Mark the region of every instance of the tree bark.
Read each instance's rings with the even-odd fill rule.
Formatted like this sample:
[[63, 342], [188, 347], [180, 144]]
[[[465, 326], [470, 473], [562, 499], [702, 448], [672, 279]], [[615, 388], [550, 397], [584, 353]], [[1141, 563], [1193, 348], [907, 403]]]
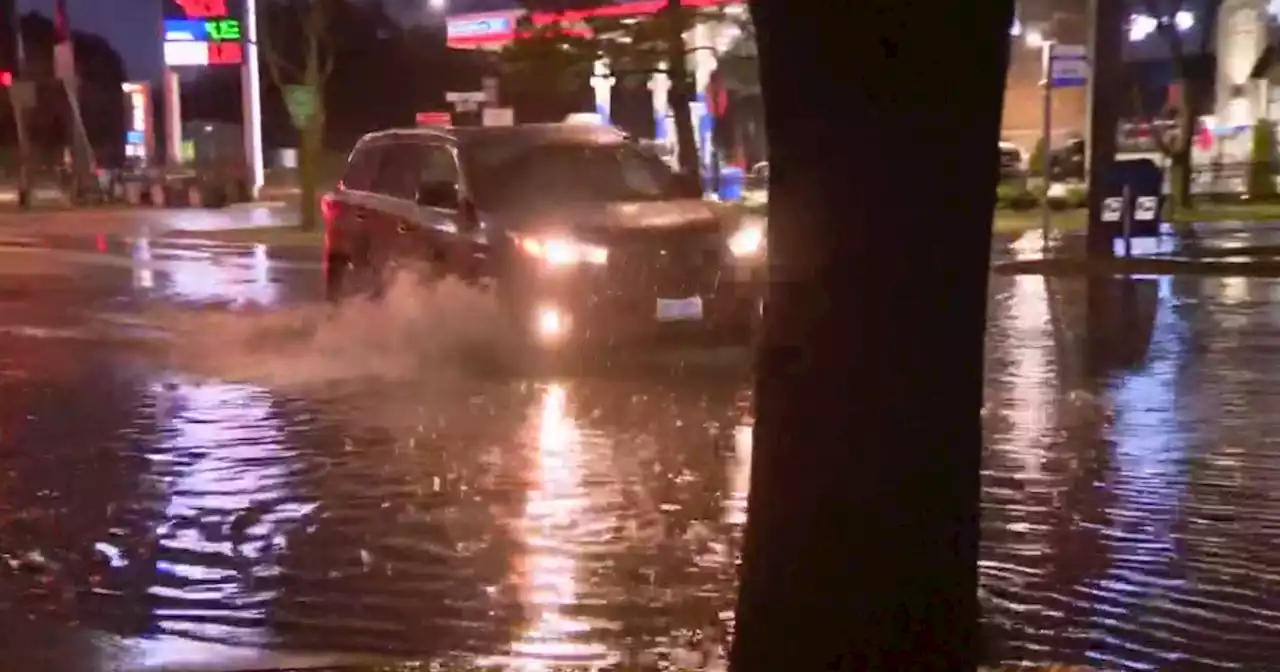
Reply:
[[320, 175], [324, 157], [323, 137], [324, 129], [323, 102], [317, 100], [317, 111], [310, 120], [300, 128], [299, 173], [299, 227], [304, 230], [316, 230], [320, 225], [319, 199]]
[[731, 663], [734, 672], [833, 670], [972, 671], [978, 660], [977, 568], [983, 352], [988, 265], [998, 161], [997, 149], [1013, 0], [947, 0], [926, 4], [881, 0], [839, 3], [820, 13], [783, 0], [750, 1], [758, 36], [771, 164], [769, 241], [771, 284], [757, 385], [757, 420], [741, 586]]
[[1161, 146], [1169, 160], [1169, 199], [1175, 211], [1193, 207], [1190, 196], [1191, 172], [1191, 149], [1194, 138], [1195, 116], [1191, 110], [1192, 94], [1189, 88], [1192, 84], [1185, 72], [1184, 56], [1179, 53], [1173, 57], [1175, 76], [1174, 83], [1181, 92], [1181, 100], [1177, 102], [1173, 143], [1161, 142]]
[[321, 168], [323, 162], [325, 110], [324, 94], [330, 63], [324, 63], [321, 48], [322, 32], [327, 29], [323, 3], [315, 2], [305, 22], [307, 45], [303, 82], [314, 94], [314, 109], [309, 117], [297, 127], [300, 132], [299, 183], [300, 200], [299, 225], [302, 230], [316, 230], [320, 225], [320, 218], [318, 193]]
[[688, 68], [684, 33], [686, 27], [680, 19], [682, 13], [680, 0], [667, 0], [666, 8], [667, 46], [667, 67], [671, 85], [668, 94], [668, 105], [673, 117], [677, 138], [677, 161], [681, 172], [701, 178], [696, 139], [691, 116], [690, 105], [695, 93]]

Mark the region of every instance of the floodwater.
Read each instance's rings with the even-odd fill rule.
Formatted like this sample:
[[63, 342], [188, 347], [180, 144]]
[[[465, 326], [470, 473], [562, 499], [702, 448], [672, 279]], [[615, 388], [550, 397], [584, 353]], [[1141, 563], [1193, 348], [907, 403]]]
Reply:
[[[279, 260], [262, 248], [113, 241], [59, 253], [0, 253], [0, 556], [0, 602], [25, 635], [2, 644], [7, 652], [48, 647], [38, 629], [101, 633], [110, 644], [74, 649], [74, 656], [152, 663], [182, 656], [186, 640], [294, 652], [370, 653], [497, 669], [716, 668], [733, 607], [735, 555], [743, 525], [751, 448], [751, 387], [741, 352], [662, 352], [639, 364], [556, 375], [511, 374], [500, 323], [481, 299], [448, 287], [433, 292], [404, 285], [383, 308], [357, 307], [335, 314], [317, 304], [314, 266]], [[1280, 283], [1242, 278], [1096, 280], [994, 277], [990, 307], [981, 589], [993, 661], [1056, 661], [1133, 670], [1280, 669], [1280, 381]]]

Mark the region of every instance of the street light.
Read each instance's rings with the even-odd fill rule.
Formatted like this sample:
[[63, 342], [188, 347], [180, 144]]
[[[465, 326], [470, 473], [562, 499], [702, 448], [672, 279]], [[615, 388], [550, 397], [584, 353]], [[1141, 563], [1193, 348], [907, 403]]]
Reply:
[[427, 0], [427, 5], [430, 10], [434, 12], [441, 13], [447, 10], [448, 0]]
[[1041, 82], [1043, 99], [1042, 118], [1042, 135], [1043, 149], [1041, 157], [1042, 185], [1041, 208], [1042, 242], [1047, 246], [1049, 242], [1050, 232], [1050, 214], [1049, 199], [1051, 164], [1052, 100], [1052, 74], [1054, 41], [1045, 36], [1041, 29], [1028, 29], [1024, 38], [1027, 47], [1041, 50], [1042, 78]]

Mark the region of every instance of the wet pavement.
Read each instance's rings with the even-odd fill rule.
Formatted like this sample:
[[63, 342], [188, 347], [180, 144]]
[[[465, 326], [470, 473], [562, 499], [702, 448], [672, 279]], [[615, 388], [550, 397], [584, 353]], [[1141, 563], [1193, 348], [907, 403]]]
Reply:
[[[503, 343], [484, 299], [457, 291], [405, 288], [384, 307], [334, 313], [318, 302], [317, 268], [305, 256], [246, 245], [210, 246], [116, 234], [51, 243], [0, 246], [0, 604], [0, 648], [30, 669], [144, 669], [181, 659], [239, 663], [240, 647], [314, 653], [367, 653], [497, 669], [598, 669], [617, 664], [713, 669], [733, 611], [734, 560], [744, 518], [751, 442], [751, 384], [738, 351], [662, 351], [640, 366], [545, 375], [502, 367]], [[1059, 661], [1133, 670], [1280, 669], [1280, 389], [1280, 282], [1245, 278], [1078, 279], [994, 277], [990, 307], [981, 593], [993, 661]], [[100, 635], [51, 648], [49, 638], [68, 631]], [[432, 307], [448, 306], [452, 320], [431, 320]], [[1023, 255], [1024, 240], [999, 254]]]

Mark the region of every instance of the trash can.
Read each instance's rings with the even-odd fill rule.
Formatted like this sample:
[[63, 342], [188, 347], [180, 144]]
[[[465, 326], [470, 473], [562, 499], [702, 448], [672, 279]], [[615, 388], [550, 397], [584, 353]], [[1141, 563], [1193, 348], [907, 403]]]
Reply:
[[745, 170], [735, 166], [722, 166], [720, 174], [720, 183], [719, 196], [721, 201], [728, 202], [737, 202], [743, 200], [745, 189]]

